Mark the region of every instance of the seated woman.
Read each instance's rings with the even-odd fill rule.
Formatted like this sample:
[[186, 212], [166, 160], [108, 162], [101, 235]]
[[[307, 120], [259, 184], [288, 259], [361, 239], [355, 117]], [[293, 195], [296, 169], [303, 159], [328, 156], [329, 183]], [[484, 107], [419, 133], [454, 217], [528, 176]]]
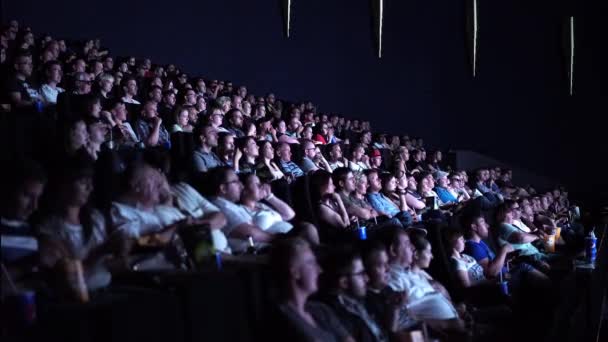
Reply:
[[328, 142], [328, 124], [326, 123], [320, 123], [315, 126], [315, 128], [313, 134], [313, 140], [315, 144], [326, 145]]
[[275, 123], [277, 132], [276, 134], [279, 142], [285, 142], [289, 144], [298, 144], [300, 143], [298, 139], [294, 137], [292, 137], [286, 134], [287, 132], [287, 127], [285, 121], [286, 120], [280, 119], [276, 124]]
[[455, 279], [458, 281], [460, 287], [466, 288], [486, 283], [486, 279], [483, 267], [472, 257], [466, 254], [462, 254], [465, 248], [465, 240], [462, 232], [456, 229], [448, 229], [445, 235], [445, 239], [447, 243], [448, 254], [450, 254], [450, 271], [456, 275]]
[[231, 167], [236, 168], [235, 163], [239, 165], [239, 161], [235, 159], [242, 157], [236, 152], [235, 145], [235, 140], [234, 135], [228, 132], [220, 132], [218, 135], [218, 144], [215, 151], [222, 164]]
[[95, 290], [108, 286], [111, 280], [111, 276], [104, 264], [105, 259], [113, 252], [106, 230], [106, 224], [103, 214], [89, 206], [89, 198], [93, 188], [93, 171], [91, 167], [74, 166], [69, 167], [61, 176], [55, 187], [54, 196], [55, 194], [54, 206], [49, 217], [45, 219], [39, 228], [40, 234], [39, 239], [41, 264], [49, 268], [54, 268], [67, 259], [74, 259], [82, 261], [85, 281], [89, 290]]
[[90, 95], [86, 98], [84, 107], [85, 111], [82, 116], [86, 123], [96, 122], [101, 121], [102, 117], [101, 114], [102, 110], [101, 101], [99, 97], [94, 95]]
[[400, 228], [391, 230], [391, 234], [387, 234], [384, 241], [389, 257], [389, 263], [388, 284], [393, 291], [406, 293], [407, 298], [406, 307], [410, 317], [424, 322], [437, 329], [463, 331], [464, 323], [459, 317], [458, 312], [452, 303], [449, 295], [445, 289], [423, 270], [431, 264], [432, 256], [430, 243], [419, 233], [409, 234]]
[[346, 231], [346, 229], [351, 223], [347, 212], [340, 196], [335, 190], [335, 187], [330, 173], [324, 170], [317, 170], [312, 175], [310, 182], [310, 190], [313, 203], [318, 214], [319, 220], [326, 229], [322, 229], [322, 235], [324, 235], [329, 239], [335, 238], [342, 232]]
[[[407, 177], [404, 171], [398, 171], [397, 175], [389, 174], [383, 175], [381, 178], [383, 188], [382, 192], [398, 206], [408, 213], [411, 217], [414, 223], [418, 221], [418, 216], [415, 210], [409, 207], [407, 203], [407, 192], [408, 182]], [[394, 180], [394, 187], [393, 184], [393, 178]]]
[[258, 145], [253, 137], [247, 136], [246, 137], [240, 138], [236, 141], [235, 160], [237, 164], [234, 168], [237, 173], [255, 173], [256, 167], [256, 160], [260, 154]]
[[276, 340], [289, 341], [326, 341], [331, 342], [336, 341], [355, 342], [330, 308], [323, 304], [311, 301], [309, 297], [318, 291], [318, 280], [321, 269], [310, 246], [305, 240], [298, 238], [293, 238], [277, 242], [273, 247], [270, 257], [270, 261], [272, 268], [272, 273], [275, 278], [279, 291], [278, 311], [274, 320], [270, 323]]
[[[253, 173], [242, 173], [239, 178], [244, 186], [241, 196], [241, 204], [245, 209], [253, 218], [253, 223], [262, 229], [270, 233], [286, 233], [292, 230], [293, 226], [289, 221], [295, 217], [295, 213], [291, 207], [277, 197], [273, 195], [269, 185], [261, 183], [259, 178]], [[264, 200], [268, 205], [260, 201]]]
[[426, 208], [426, 203], [425, 205], [424, 198], [418, 193], [417, 186], [417, 182], [413, 174], [406, 174], [407, 179], [406, 202], [410, 208], [414, 209], [418, 214]]
[[88, 141], [85, 148], [90, 157], [94, 160], [98, 160], [98, 155], [101, 151], [102, 144], [106, 141], [106, 135], [108, 131], [108, 126], [103, 123], [99, 122], [94, 122], [87, 125], [88, 135]]
[[275, 156], [273, 147], [271, 142], [267, 141], [262, 141], [258, 144], [260, 153], [258, 160], [258, 163], [256, 167], [256, 172], [262, 181], [267, 182], [273, 181], [285, 178], [284, 174], [273, 160]]
[[88, 140], [88, 132], [87, 127], [84, 120], [75, 120], [68, 124], [68, 128], [66, 145], [64, 151], [67, 157], [72, 157], [78, 153], [85, 152], [86, 154], [86, 147]]
[[192, 132], [193, 127], [190, 123], [190, 115], [189, 108], [192, 106], [182, 106], [175, 109], [174, 120], [175, 124], [171, 127], [171, 133], [182, 132]]

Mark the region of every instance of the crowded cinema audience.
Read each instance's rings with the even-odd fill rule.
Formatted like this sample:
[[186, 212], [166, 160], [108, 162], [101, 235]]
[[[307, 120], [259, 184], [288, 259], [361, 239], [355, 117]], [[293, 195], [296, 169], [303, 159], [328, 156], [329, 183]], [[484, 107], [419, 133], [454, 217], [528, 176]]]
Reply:
[[[0, 99], [3, 117], [24, 121], [12, 144], [7, 144], [0, 213], [2, 239], [3, 297], [8, 294], [4, 278], [16, 286], [43, 286], [55, 298], [68, 301], [64, 282], [55, 279], [76, 266], [88, 292], [95, 294], [110, 288], [115, 276], [134, 271], [162, 269], [197, 271], [209, 266], [204, 259], [217, 255], [259, 260], [273, 271], [277, 327], [281, 340], [324, 341], [393, 341], [419, 330], [440, 339], [461, 340], [464, 335], [483, 340], [471, 308], [453, 293], [485, 283], [496, 287], [506, 278], [515, 296], [524, 290], [537, 294], [555, 290], [561, 249], [572, 252], [586, 232], [563, 187], [539, 193], [516, 184], [512, 170], [494, 167], [457, 171], [440, 149], [427, 153], [423, 139], [375, 132], [371, 122], [327, 112], [309, 102], [292, 102], [279, 94], [255, 95], [246, 86], [204, 77], [190, 77], [173, 64], [156, 64], [149, 59], [114, 55], [95, 41], [71, 41], [38, 35], [14, 21], [2, 28], [2, 84]], [[517, 297], [513, 310], [526, 310], [535, 304]], [[515, 313], [509, 322], [522, 325]], [[547, 243], [555, 238], [557, 247]], [[210, 246], [205, 254], [200, 246]]]

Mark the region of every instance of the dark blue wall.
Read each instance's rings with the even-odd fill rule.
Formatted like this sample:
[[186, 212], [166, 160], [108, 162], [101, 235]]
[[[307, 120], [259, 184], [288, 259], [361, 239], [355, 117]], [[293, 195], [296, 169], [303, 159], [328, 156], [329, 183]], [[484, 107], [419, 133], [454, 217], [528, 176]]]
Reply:
[[[321, 110], [372, 119], [375, 127], [383, 130], [421, 135], [433, 145], [473, 149], [571, 183], [590, 173], [580, 167], [593, 161], [584, 151], [605, 154], [607, 145], [597, 118], [606, 114], [606, 86], [599, 81], [605, 79], [606, 47], [606, 24], [597, 3], [579, 1], [576, 7], [563, 0], [499, 1], [479, 0], [479, 52], [478, 77], [472, 80], [465, 40], [465, 0], [421, 1], [385, 0], [384, 58], [378, 60], [375, 55], [369, 0], [293, 0], [292, 38], [285, 39], [279, 0], [168, 1], [164, 2], [88, 1], [67, 0], [56, 2], [22, 0], [4, 2], [5, 18], [17, 18], [32, 26], [35, 31], [68, 37], [99, 37], [118, 55], [151, 56], [155, 62], [175, 62], [191, 73], [247, 84], [254, 93], [272, 92], [290, 99], [313, 100]], [[576, 97], [568, 97], [562, 42], [562, 30], [570, 14], [577, 15]], [[607, 184], [601, 176], [603, 169], [595, 167], [591, 172], [595, 184]]]

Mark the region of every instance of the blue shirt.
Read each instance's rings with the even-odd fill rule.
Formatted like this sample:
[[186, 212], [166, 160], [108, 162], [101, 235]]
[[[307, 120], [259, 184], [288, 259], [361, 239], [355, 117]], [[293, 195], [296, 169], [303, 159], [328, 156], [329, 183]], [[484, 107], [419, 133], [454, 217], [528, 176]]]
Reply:
[[437, 186], [434, 189], [442, 203], [444, 204], [453, 203], [457, 203], [458, 201], [457, 199], [448, 189]]
[[292, 174], [296, 177], [300, 177], [304, 175], [304, 173], [300, 167], [292, 161], [286, 162], [282, 160], [279, 160], [279, 165], [278, 165], [282, 172], [286, 174]]
[[465, 243], [465, 248], [463, 253], [471, 256], [478, 262], [486, 258], [490, 261], [494, 260], [495, 256], [494, 252], [490, 249], [484, 241], [476, 242], [472, 240], [467, 240]]
[[378, 192], [376, 193], [371, 193], [367, 194], [367, 198], [372, 206], [376, 211], [383, 212], [387, 214], [392, 217], [399, 213], [400, 211], [396, 204], [394, 203], [384, 195]]

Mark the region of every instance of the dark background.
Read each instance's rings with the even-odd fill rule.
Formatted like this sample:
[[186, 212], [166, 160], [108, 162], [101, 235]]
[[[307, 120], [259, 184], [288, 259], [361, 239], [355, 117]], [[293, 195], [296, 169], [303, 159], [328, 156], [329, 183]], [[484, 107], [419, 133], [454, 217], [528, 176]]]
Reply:
[[[291, 39], [284, 36], [281, 0], [166, 1], [162, 2], [88, 1], [71, 0], [53, 1], [3, 1], [3, 20], [16, 18], [39, 33], [47, 32], [57, 37], [78, 38], [98, 38], [117, 55], [149, 56], [157, 63], [175, 63], [190, 73], [244, 84], [255, 94], [271, 92], [291, 100], [312, 100], [322, 111], [369, 119], [377, 130], [422, 136], [430, 146], [473, 150], [553, 178], [571, 186], [597, 193], [608, 186], [604, 170], [607, 145], [603, 123], [607, 110], [606, 82], [607, 40], [606, 5], [599, 2], [551, 0], [526, 1], [522, 0], [500, 1], [479, 0], [479, 30], [478, 77], [471, 78], [466, 39], [466, 2], [459, 0], [409, 1], [386, 0], [382, 59], [376, 58], [370, 0], [293, 0]], [[569, 15], [576, 16], [575, 97], [568, 96], [566, 40]]]

